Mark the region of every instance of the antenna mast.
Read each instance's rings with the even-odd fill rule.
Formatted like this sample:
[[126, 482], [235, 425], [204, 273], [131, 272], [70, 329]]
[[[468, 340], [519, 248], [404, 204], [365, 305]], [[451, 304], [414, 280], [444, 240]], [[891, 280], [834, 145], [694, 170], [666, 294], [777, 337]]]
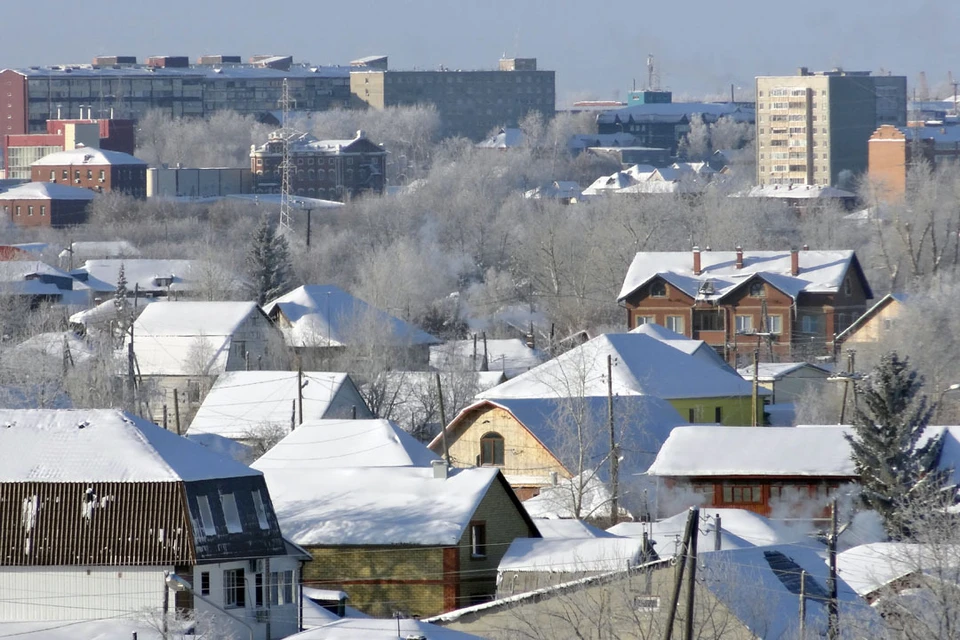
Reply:
[[647, 56], [647, 90], [656, 91], [660, 91], [659, 80], [659, 75], [656, 70], [654, 56], [652, 53]]
[[280, 167], [282, 179], [281, 190], [280, 217], [279, 223], [282, 230], [292, 230], [290, 201], [291, 185], [290, 177], [292, 168], [290, 158], [290, 144], [296, 133], [288, 128], [288, 121], [291, 99], [290, 99], [288, 82], [286, 77], [283, 81], [280, 105], [282, 110], [282, 118], [280, 134], [282, 141], [282, 159]]

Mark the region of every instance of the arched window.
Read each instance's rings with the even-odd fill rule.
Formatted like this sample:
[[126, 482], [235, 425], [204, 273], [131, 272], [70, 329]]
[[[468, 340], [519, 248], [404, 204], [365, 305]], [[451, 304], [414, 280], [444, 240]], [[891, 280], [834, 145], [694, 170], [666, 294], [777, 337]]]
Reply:
[[502, 436], [495, 432], [490, 432], [481, 437], [480, 442], [480, 465], [495, 465], [502, 466], [504, 463], [504, 440]]

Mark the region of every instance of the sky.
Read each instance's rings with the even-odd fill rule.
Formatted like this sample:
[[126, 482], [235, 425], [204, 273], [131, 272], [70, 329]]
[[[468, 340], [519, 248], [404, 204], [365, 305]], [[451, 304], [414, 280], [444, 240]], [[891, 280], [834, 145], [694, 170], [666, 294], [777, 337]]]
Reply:
[[911, 92], [920, 71], [925, 71], [930, 89], [946, 88], [947, 73], [955, 58], [960, 27], [960, 3], [892, 0], [806, 0], [802, 2], [744, 0], [728, 3], [687, 0], [683, 2], [602, 2], [559, 0], [367, 0], [363, 2], [320, 0], [283, 0], [279, 2], [202, 0], [103, 0], [93, 4], [61, 0], [5, 3], [0, 18], [5, 25], [0, 69], [42, 64], [87, 63], [97, 54], [136, 55], [141, 62], [149, 55], [187, 55], [194, 61], [200, 54], [283, 54], [315, 64], [344, 64], [363, 55], [389, 55], [391, 68], [494, 69], [501, 55], [538, 58], [538, 68], [556, 71], [558, 107], [568, 106], [575, 99], [624, 99], [626, 90], [645, 85], [647, 54], [654, 54], [662, 86], [681, 96], [728, 96], [731, 84], [750, 100], [755, 75], [793, 75], [798, 67], [885, 71], [907, 76]]

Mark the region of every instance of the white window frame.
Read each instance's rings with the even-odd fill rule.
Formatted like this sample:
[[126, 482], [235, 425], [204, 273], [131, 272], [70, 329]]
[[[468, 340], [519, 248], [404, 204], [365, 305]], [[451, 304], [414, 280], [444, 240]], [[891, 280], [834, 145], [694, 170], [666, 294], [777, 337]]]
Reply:
[[681, 315], [667, 315], [665, 318], [665, 328], [679, 334], [684, 335], [684, 317]]

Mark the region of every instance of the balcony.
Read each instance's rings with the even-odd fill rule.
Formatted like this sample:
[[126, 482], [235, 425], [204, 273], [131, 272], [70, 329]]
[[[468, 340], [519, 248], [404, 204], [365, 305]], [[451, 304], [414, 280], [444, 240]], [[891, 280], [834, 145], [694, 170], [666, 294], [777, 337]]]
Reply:
[[692, 338], [695, 339], [702, 340], [710, 345], [724, 345], [726, 339], [725, 330], [694, 330]]

